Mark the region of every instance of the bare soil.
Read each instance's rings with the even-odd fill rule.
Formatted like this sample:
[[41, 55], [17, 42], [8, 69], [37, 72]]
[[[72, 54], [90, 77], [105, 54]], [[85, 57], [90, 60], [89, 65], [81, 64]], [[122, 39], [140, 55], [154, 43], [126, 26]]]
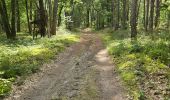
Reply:
[[121, 83], [118, 77], [118, 75], [115, 71], [115, 67], [110, 58], [108, 54], [106, 49], [105, 49], [99, 36], [96, 34], [88, 32], [84, 32], [81, 36], [80, 42], [77, 43], [69, 47], [64, 51], [57, 56], [56, 59], [49, 64], [45, 64], [39, 72], [31, 76], [25, 81], [23, 85], [15, 87], [14, 86], [14, 90], [9, 97], [4, 100], [125, 100], [127, 99], [126, 92]]

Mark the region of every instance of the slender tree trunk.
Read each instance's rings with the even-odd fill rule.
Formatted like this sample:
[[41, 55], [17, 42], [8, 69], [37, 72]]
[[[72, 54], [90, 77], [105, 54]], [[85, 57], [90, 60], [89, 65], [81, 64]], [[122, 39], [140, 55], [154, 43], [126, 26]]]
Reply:
[[118, 30], [119, 26], [120, 18], [120, 0], [117, 0], [116, 3], [116, 23], [115, 30]]
[[112, 0], [112, 26], [115, 30], [116, 23], [115, 25], [116, 21], [116, 19], [115, 16], [116, 18], [115, 14], [116, 10], [115, 12], [115, 0]]
[[155, 0], [151, 0], [150, 4], [151, 2], [150, 11], [149, 26], [149, 29], [152, 33], [153, 31], [153, 27], [154, 15], [154, 6]]
[[169, 30], [170, 33], [170, 11], [166, 12], [168, 13], [167, 16], [167, 27]]
[[46, 29], [47, 21], [45, 12], [43, 0], [39, 0], [39, 5], [40, 9], [39, 10], [40, 14], [40, 18], [41, 22], [40, 21], [41, 25], [40, 23], [40, 29], [41, 37], [45, 37], [46, 33]]
[[0, 35], [2, 33], [2, 29], [3, 25], [2, 24], [1, 13], [0, 14]]
[[52, 4], [51, 0], [48, 0], [48, 5], [49, 9], [48, 13], [49, 11], [48, 22], [48, 36], [51, 37], [51, 31], [52, 19]]
[[132, 0], [131, 5], [131, 19], [130, 23], [131, 27], [131, 39], [133, 40], [137, 40], [137, 19], [138, 11], [137, 13], [138, 9], [138, 6], [137, 8], [138, 4], [138, 0]]
[[57, 17], [58, 7], [58, 0], [54, 0], [53, 14], [53, 18], [52, 21], [53, 19], [52, 23], [52, 27], [51, 32], [52, 34], [56, 34], [57, 21]]
[[160, 12], [160, 6], [161, 0], [156, 0], [156, 10], [155, 23], [155, 27], [156, 29], [159, 25]]
[[127, 13], [126, 9], [127, 7], [126, 8], [127, 4], [126, 5], [127, 1], [125, 0], [123, 0], [123, 5], [122, 18], [122, 29], [127, 29], [127, 22], [126, 24], [127, 18], [126, 17], [128, 16], [126, 15]]
[[58, 19], [58, 28], [61, 24], [61, 17], [62, 11], [64, 6], [62, 5], [61, 5], [59, 10]]
[[151, 0], [145, 0], [147, 1], [146, 4], [147, 2], [146, 7], [146, 17], [144, 18], [146, 18], [145, 22], [146, 20], [145, 25], [145, 31], [148, 31], [149, 19], [149, 7], [150, 9], [149, 5], [150, 7], [150, 2], [149, 1]]
[[26, 0], [25, 0], [26, 12], [27, 18], [27, 22], [29, 33], [30, 35], [31, 33], [30, 20], [29, 15], [28, 5], [28, 1]]
[[144, 3], [143, 8], [143, 25], [145, 29], [146, 21], [146, 0], [143, 0], [143, 5]]
[[86, 19], [86, 27], [89, 27], [90, 23], [89, 25], [90, 16], [89, 18], [90, 14], [90, 10], [88, 6], [87, 8], [87, 12]]
[[11, 38], [13, 38], [13, 40], [16, 36], [16, 0], [11, 0], [11, 11], [12, 15], [11, 22]]
[[[33, 2], [34, 1], [30, 0], [30, 21], [34, 20], [33, 19]], [[32, 35], [32, 24], [30, 24], [30, 32]]]
[[138, 0], [137, 11], [137, 20], [138, 20], [140, 9], [141, 4], [141, 0]]
[[8, 17], [6, 4], [5, 1], [6, 0], [0, 0], [0, 12], [2, 21], [3, 27], [6, 33], [7, 38], [10, 39], [11, 37], [11, 30]]
[[21, 31], [20, 22], [20, 13], [19, 4], [19, 0], [16, 0], [17, 10], [17, 32], [20, 32]]

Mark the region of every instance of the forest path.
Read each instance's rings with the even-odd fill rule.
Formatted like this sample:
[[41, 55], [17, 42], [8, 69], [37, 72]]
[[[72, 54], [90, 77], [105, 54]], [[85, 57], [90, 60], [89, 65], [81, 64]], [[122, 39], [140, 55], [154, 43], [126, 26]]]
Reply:
[[55, 60], [50, 64], [44, 65], [44, 66], [39, 73], [33, 75], [27, 80], [26, 81], [24, 85], [14, 91], [9, 98], [5, 99], [8, 100], [127, 100], [125, 91], [120, 83], [120, 81], [116, 72], [114, 72], [115, 67], [114, 66], [111, 62], [111, 60], [105, 48], [104, 47], [100, 38], [97, 34], [92, 33], [88, 32], [84, 32], [81, 36], [81, 40], [77, 43], [68, 48], [62, 53], [57, 56], [56, 60]]

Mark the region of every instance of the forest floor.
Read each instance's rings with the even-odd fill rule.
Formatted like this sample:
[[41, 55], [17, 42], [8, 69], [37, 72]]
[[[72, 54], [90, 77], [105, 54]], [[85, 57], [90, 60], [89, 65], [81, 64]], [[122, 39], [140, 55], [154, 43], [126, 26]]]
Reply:
[[27, 79], [24, 84], [14, 89], [12, 94], [7, 98], [4, 100], [126, 100], [127, 98], [127, 94], [118, 76], [118, 73], [116, 73], [114, 65], [111, 60], [111, 59], [108, 54], [108, 53], [103, 44], [102, 41], [98, 35], [90, 32], [85, 32], [81, 35], [80, 42], [74, 44], [58, 55], [57, 55], [56, 59], [49, 64], [44, 64], [39, 73], [34, 74]]

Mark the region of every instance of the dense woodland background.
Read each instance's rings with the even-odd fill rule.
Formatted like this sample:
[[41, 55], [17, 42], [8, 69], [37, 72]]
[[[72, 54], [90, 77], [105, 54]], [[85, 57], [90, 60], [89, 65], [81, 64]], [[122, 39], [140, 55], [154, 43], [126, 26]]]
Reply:
[[[69, 34], [62, 36], [53, 36], [59, 33], [63, 33], [67, 30], [76, 32], [81, 29], [89, 28], [100, 31], [107, 47], [108, 47], [110, 54], [114, 56], [114, 60], [118, 67], [118, 70], [122, 78], [129, 88], [129, 90], [133, 97], [142, 100], [149, 98], [153, 99], [157, 97], [167, 100], [170, 98], [170, 75], [169, 71], [170, 63], [170, 0], [0, 0], [0, 71], [0, 94], [3, 96], [7, 94], [11, 89], [11, 83], [15, 81], [18, 76], [23, 76], [26, 74], [34, 73], [38, 68], [34, 66], [41, 65], [43, 61], [45, 61], [53, 57], [59, 51], [63, 50], [64, 47], [78, 40], [78, 36]], [[45, 38], [41, 39], [40, 40], [38, 35]], [[39, 39], [32, 40], [36, 38]]]
[[157, 29], [161, 29], [168, 30], [170, 22], [169, 21], [170, 17], [169, 4], [169, 0], [133, 0], [135, 1], [129, 0], [10, 0], [1, 0], [0, 10], [1, 16], [1, 24], [0, 29], [6, 33], [7, 38], [16, 38], [16, 32], [20, 32], [22, 31], [29, 32], [29, 34], [36, 33], [40, 33], [42, 37], [46, 36], [46, 35], [50, 36], [56, 33], [56, 26], [64, 26], [68, 29], [80, 28], [91, 27], [97, 29], [103, 29], [107, 27], [113, 28], [115, 30], [121, 29], [125, 30], [130, 28], [132, 32], [131, 33], [131, 37], [136, 37], [137, 32], [137, 28], [145, 30], [147, 32], [153, 33], [153, 31]]

